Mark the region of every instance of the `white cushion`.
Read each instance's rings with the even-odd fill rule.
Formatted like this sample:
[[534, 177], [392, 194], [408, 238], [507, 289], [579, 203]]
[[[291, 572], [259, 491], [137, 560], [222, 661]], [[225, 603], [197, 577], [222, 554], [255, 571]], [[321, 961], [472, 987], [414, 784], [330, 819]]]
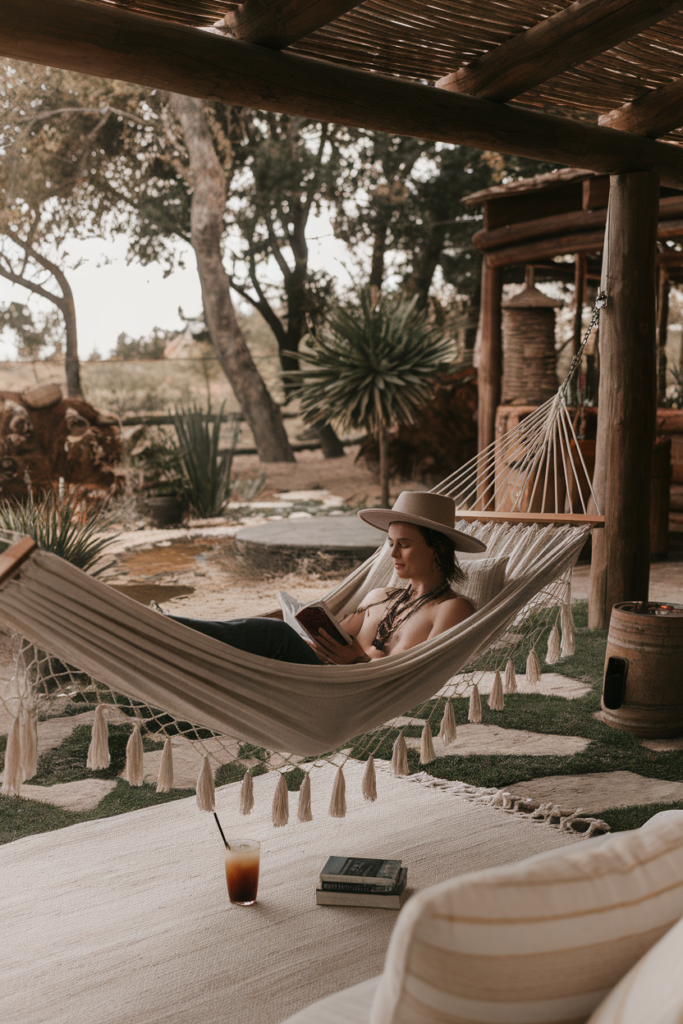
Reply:
[[485, 606], [497, 596], [503, 588], [508, 564], [508, 557], [499, 558], [479, 558], [463, 564], [463, 569], [467, 575], [466, 582], [457, 588], [459, 595], [470, 601], [476, 611]]
[[614, 835], [608, 842], [571, 845], [554, 857], [537, 857], [509, 866], [461, 876], [414, 895], [401, 912], [391, 939], [386, 965], [371, 1012], [371, 1024], [548, 1024], [586, 1021], [605, 995], [683, 914], [683, 813], [658, 816], [640, 830]]
[[588, 1024], [680, 1024], [683, 1019], [683, 978], [681, 965], [683, 961], [683, 919], [665, 934], [635, 966], [627, 973], [590, 1017]]
[[312, 1004], [307, 1008], [288, 1018], [281, 1024], [368, 1024], [370, 1017], [370, 1010], [380, 978], [375, 977]]

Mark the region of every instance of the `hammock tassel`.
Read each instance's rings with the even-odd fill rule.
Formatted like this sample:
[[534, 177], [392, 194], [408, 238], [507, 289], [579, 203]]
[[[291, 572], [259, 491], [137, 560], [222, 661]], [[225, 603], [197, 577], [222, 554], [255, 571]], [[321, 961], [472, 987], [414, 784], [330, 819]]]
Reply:
[[480, 724], [482, 720], [482, 710], [481, 699], [478, 687], [478, 685], [474, 682], [470, 698], [468, 719], [470, 723], [476, 724]]
[[531, 686], [536, 686], [540, 680], [540, 663], [535, 648], [532, 648], [528, 656], [526, 666], [526, 683]]
[[272, 823], [274, 827], [281, 827], [287, 825], [289, 820], [289, 809], [288, 790], [284, 776], [280, 772], [273, 799], [272, 812]]
[[575, 628], [570, 600], [563, 605], [561, 613], [561, 622], [562, 634], [561, 653], [562, 657], [569, 657], [574, 655], [575, 651]]
[[140, 729], [140, 725], [136, 724], [126, 746], [126, 760], [124, 772], [124, 776], [131, 786], [140, 787], [143, 783], [143, 749]]
[[407, 755], [407, 748], [403, 732], [400, 732], [393, 745], [392, 758], [392, 770], [395, 775], [409, 775], [409, 769]]
[[500, 711], [504, 710], [504, 700], [503, 687], [500, 670], [496, 670], [492, 689], [488, 699], [488, 705], [491, 710]]
[[160, 763], [158, 780], [156, 789], [156, 793], [165, 794], [169, 793], [173, 787], [173, 765], [172, 746], [170, 737], [167, 737], [164, 744]]
[[197, 805], [200, 810], [212, 813], [215, 812], [215, 790], [213, 774], [208, 756], [204, 755], [200, 772], [197, 780], [196, 789], [196, 799]]
[[243, 777], [240, 792], [240, 813], [244, 815], [250, 814], [254, 806], [253, 779], [249, 768]]
[[452, 744], [455, 740], [457, 736], [457, 730], [455, 717], [451, 699], [447, 697], [445, 705], [444, 712], [439, 733], [439, 737], [445, 746]]
[[362, 779], [362, 794], [365, 800], [373, 802], [377, 799], [376, 775], [373, 755], [370, 755], [366, 763], [366, 767]]
[[342, 818], [346, 816], [346, 798], [345, 794], [346, 786], [342, 767], [340, 766], [337, 771], [334, 782], [329, 809], [329, 815], [336, 818]]
[[301, 823], [312, 821], [311, 791], [310, 772], [306, 772], [299, 791], [298, 814], [298, 819]]
[[100, 770], [108, 768], [110, 764], [110, 754], [108, 744], [108, 726], [106, 718], [104, 705], [99, 704], [95, 712], [92, 728], [91, 739], [88, 750], [86, 766], [89, 770]]
[[421, 736], [421, 741], [420, 764], [427, 764], [436, 759], [430, 723], [426, 722], [423, 728]]
[[548, 640], [547, 651], [545, 661], [546, 663], [551, 665], [556, 663], [561, 659], [560, 644], [560, 636], [557, 624], [552, 627]]
[[20, 728], [21, 736], [21, 756], [23, 781], [33, 778], [37, 771], [37, 724], [34, 712], [28, 710], [22, 715]]
[[505, 693], [511, 694], [513, 693], [517, 693], [517, 682], [514, 661], [510, 658], [507, 663], [505, 674]]
[[20, 720], [18, 716], [14, 721], [10, 730], [7, 743], [4, 772], [4, 778], [2, 788], [2, 794], [6, 796], [19, 796], [23, 779], [23, 770], [21, 752], [21, 741]]

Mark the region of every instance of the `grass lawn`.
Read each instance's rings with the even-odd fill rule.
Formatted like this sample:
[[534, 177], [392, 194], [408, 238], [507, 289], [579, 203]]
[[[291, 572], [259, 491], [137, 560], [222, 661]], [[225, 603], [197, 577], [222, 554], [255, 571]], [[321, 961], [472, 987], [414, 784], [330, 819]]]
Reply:
[[[657, 753], [644, 748], [634, 736], [608, 727], [593, 717], [599, 707], [607, 632], [587, 629], [587, 604], [574, 604], [576, 631], [576, 653], [548, 669], [591, 684], [591, 692], [575, 700], [536, 694], [507, 695], [503, 712], [492, 712], [483, 699], [483, 723], [548, 734], [582, 736], [592, 741], [583, 753], [566, 756], [492, 755], [449, 756], [437, 759], [427, 767], [431, 775], [487, 787], [510, 787], [519, 782], [549, 775], [570, 775], [627, 769], [647, 777], [683, 782], [683, 752]], [[70, 812], [30, 800], [0, 797], [0, 843], [80, 822], [105, 817], [192, 795], [194, 790], [174, 790], [169, 796], [157, 795], [154, 786], [131, 787], [120, 779], [115, 789], [91, 812]], [[125, 764], [125, 746], [131, 730], [125, 726], [111, 726], [109, 731], [112, 762], [108, 770], [90, 773], [85, 767], [91, 727], [81, 725], [58, 747], [46, 752], [40, 759], [38, 773], [30, 784], [45, 785], [93, 777], [116, 779]], [[615, 831], [639, 826], [656, 812], [667, 807], [683, 806], [683, 802], [669, 805], [654, 804], [609, 810], [601, 815]], [[240, 780], [245, 770], [241, 765], [224, 765], [216, 774], [216, 785]], [[467, 723], [469, 698], [458, 698], [453, 701], [457, 724]], [[285, 775], [289, 790], [298, 790], [304, 774], [298, 769]], [[376, 756], [390, 758], [396, 730], [388, 734]], [[411, 774], [421, 770], [418, 752], [410, 749], [408, 756]], [[260, 749], [245, 744], [243, 754], [259, 757]], [[145, 738], [145, 750], [157, 749], [162, 744]], [[431, 729], [438, 733], [441, 714], [439, 708]], [[424, 706], [409, 713], [415, 717], [427, 717]], [[0, 737], [0, 762], [4, 761], [5, 737]], [[362, 758], [363, 736], [353, 754]], [[420, 736], [420, 727], [411, 727], [406, 734]], [[522, 674], [526, 668], [520, 661], [516, 670]], [[537, 652], [542, 660], [545, 643]]]

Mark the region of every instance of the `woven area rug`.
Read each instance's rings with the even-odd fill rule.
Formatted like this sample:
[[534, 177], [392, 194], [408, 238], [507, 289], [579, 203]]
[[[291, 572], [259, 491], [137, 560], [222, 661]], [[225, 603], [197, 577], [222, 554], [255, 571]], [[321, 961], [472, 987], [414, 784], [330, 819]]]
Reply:
[[239, 783], [217, 790], [217, 809], [226, 833], [262, 841], [262, 870], [258, 904], [251, 908], [232, 907], [227, 900], [221, 842], [212, 816], [198, 810], [192, 798], [19, 840], [0, 848], [0, 895], [3, 952], [0, 964], [0, 1019], [6, 1024], [275, 1024], [317, 999], [380, 973], [396, 913], [384, 910], [315, 906], [316, 877], [329, 854], [400, 857], [408, 867], [409, 888], [422, 888], [461, 873], [513, 862], [538, 852], [581, 841], [571, 834], [378, 771], [378, 801], [370, 805], [361, 796], [362, 765], [350, 761], [346, 767], [348, 814], [341, 820], [327, 816], [334, 770], [325, 766], [312, 775], [313, 822], [301, 824], [296, 820], [297, 794], [290, 794], [290, 825], [275, 830], [270, 819], [275, 776], [254, 779], [256, 806], [250, 817], [239, 816]]

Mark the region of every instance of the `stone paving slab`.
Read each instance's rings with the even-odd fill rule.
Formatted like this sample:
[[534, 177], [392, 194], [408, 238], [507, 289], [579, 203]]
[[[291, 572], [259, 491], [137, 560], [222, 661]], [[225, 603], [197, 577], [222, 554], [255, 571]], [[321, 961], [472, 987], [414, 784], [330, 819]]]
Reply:
[[[508, 789], [516, 795], [581, 809], [588, 814], [595, 815], [609, 808], [661, 802], [683, 801], [683, 782], [674, 782], [650, 778], [628, 771], [616, 771], [579, 775], [557, 776], [544, 777], [511, 785]], [[558, 741], [563, 737], [555, 737]]]
[[[468, 724], [457, 727], [457, 736], [452, 744], [446, 745], [437, 737], [432, 738], [436, 757], [451, 756], [488, 755], [493, 754], [539, 756], [568, 756], [584, 751], [591, 741], [582, 737], [551, 735], [523, 730], [507, 729], [493, 725], [482, 725]], [[406, 737], [406, 743], [409, 748], [420, 750], [421, 739]], [[424, 769], [430, 771], [428, 765]]]
[[106, 795], [116, 787], [118, 780], [107, 780], [91, 778], [45, 787], [23, 783], [21, 790], [21, 798], [47, 803], [72, 811], [86, 811], [94, 809]]
[[[542, 673], [539, 683], [535, 685], [527, 684], [526, 675], [520, 673], [516, 677], [518, 693], [539, 693], [545, 695], [559, 696], [572, 700], [583, 696], [591, 690], [590, 684], [556, 673]], [[472, 683], [468, 680], [468, 685], [462, 690], [462, 681], [472, 679], [464, 675], [457, 675], [439, 691], [437, 696], [469, 696], [472, 691]], [[494, 672], [476, 673], [476, 679], [480, 694], [490, 694], [495, 676]]]
[[385, 538], [383, 532], [368, 525], [356, 516], [326, 516], [303, 519], [290, 519], [265, 523], [243, 528], [234, 536], [238, 544], [262, 545], [266, 547], [302, 549], [314, 549], [344, 551], [364, 550], [371, 555]]

